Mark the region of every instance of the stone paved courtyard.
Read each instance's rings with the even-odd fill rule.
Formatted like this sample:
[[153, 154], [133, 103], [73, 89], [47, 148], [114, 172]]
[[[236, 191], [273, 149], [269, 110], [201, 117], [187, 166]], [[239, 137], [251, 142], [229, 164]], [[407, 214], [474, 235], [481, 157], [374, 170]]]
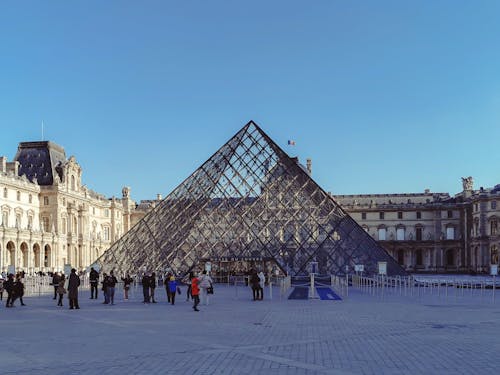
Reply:
[[58, 308], [50, 296], [24, 298], [28, 306], [10, 309], [0, 306], [0, 325], [3, 341], [0, 359], [2, 374], [250, 374], [498, 374], [500, 347], [500, 301], [466, 295], [445, 300], [436, 296], [416, 297], [393, 295], [382, 298], [353, 290], [345, 301], [297, 300], [279, 299], [279, 291], [275, 288], [273, 300], [251, 301], [249, 289], [240, 286], [237, 296], [234, 286], [218, 285], [209, 306], [202, 306], [197, 314], [185, 300], [184, 289], [175, 306], [167, 305], [163, 289], [157, 289], [160, 303], [147, 305], [141, 303], [140, 289], [136, 289], [130, 301], [122, 302], [122, 292], [118, 292], [116, 306], [103, 305], [101, 300], [89, 300], [87, 291], [81, 291], [80, 310], [68, 310], [68, 300], [63, 308]]

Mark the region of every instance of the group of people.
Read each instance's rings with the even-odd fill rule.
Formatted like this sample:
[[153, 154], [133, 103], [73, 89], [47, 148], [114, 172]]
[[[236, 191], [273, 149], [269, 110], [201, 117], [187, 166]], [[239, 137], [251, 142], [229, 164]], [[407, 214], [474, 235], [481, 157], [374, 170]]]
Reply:
[[3, 295], [4, 291], [7, 292], [7, 296], [6, 307], [9, 308], [15, 307], [14, 302], [19, 298], [21, 305], [25, 307], [25, 303], [23, 301], [24, 289], [25, 289], [23, 281], [23, 274], [19, 273], [15, 275], [11, 273], [7, 275], [7, 280], [0, 276], [0, 300], [3, 300]]
[[63, 307], [63, 298], [65, 294], [68, 294], [69, 304], [69, 309], [80, 309], [78, 301], [78, 289], [80, 285], [81, 281], [74, 267], [70, 272], [67, 289], [65, 288], [66, 278], [64, 274], [59, 275], [56, 271], [52, 277], [52, 283], [51, 283], [54, 288], [54, 295], [53, 299], [56, 300], [59, 295], [57, 305]]
[[259, 300], [263, 300], [263, 294], [265, 282], [265, 276], [263, 272], [262, 271], [258, 272], [256, 270], [252, 270], [250, 273], [250, 277], [249, 281], [252, 289], [253, 295], [253, 299], [254, 301]]
[[[200, 302], [209, 305], [209, 295], [213, 293], [213, 280], [205, 270], [198, 275], [191, 271], [182, 282], [188, 286], [186, 293], [186, 301], [193, 301], [193, 311], [199, 311]], [[52, 273], [52, 284], [54, 288], [54, 301], [58, 297], [57, 306], [63, 306], [63, 296], [68, 293], [69, 309], [80, 309], [78, 298], [78, 290], [81, 280], [74, 267], [69, 275], [66, 289], [67, 279], [64, 274]], [[98, 299], [99, 282], [104, 296], [103, 304], [115, 305], [115, 288], [119, 281], [112, 270], [107, 274], [103, 272], [101, 282], [99, 272], [91, 268], [89, 279], [91, 294], [90, 299]], [[6, 280], [0, 276], [0, 300], [2, 300], [4, 290], [8, 293], [6, 307], [14, 307], [14, 301], [19, 298], [21, 305], [25, 305], [22, 298], [24, 294], [24, 286], [21, 273], [17, 275], [9, 274]], [[155, 290], [157, 286], [157, 275], [153, 272], [144, 274], [141, 280], [143, 292], [143, 304], [158, 303], [155, 299]], [[250, 271], [249, 283], [253, 292], [253, 300], [262, 300], [265, 280], [264, 272]], [[163, 282], [165, 286], [168, 303], [175, 305], [176, 294], [182, 294], [178, 282], [172, 273], [167, 273]], [[123, 283], [124, 301], [129, 300], [129, 291], [134, 280], [128, 273], [120, 279]]]

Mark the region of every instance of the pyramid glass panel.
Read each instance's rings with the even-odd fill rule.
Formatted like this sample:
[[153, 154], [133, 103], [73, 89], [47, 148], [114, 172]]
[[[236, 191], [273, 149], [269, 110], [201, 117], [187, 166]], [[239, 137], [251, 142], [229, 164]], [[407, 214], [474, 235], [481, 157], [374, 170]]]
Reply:
[[291, 275], [306, 275], [312, 262], [316, 262], [320, 273], [342, 275], [356, 264], [363, 264], [367, 274], [377, 273], [378, 267], [377, 262], [386, 261], [389, 275], [405, 274], [404, 270], [314, 181], [296, 159], [291, 158], [252, 121], [246, 125], [97, 260], [98, 264], [106, 269], [114, 269], [121, 272], [139, 272], [143, 270], [170, 270], [177, 275], [184, 275], [207, 261], [215, 262], [222, 259], [243, 260], [252, 259], [263, 259], [272, 263], [274, 268]]

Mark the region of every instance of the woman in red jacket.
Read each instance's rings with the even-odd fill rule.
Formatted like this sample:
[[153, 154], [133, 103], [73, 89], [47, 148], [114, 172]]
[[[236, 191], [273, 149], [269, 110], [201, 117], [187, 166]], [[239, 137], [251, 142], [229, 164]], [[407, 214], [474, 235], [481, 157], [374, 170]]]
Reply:
[[194, 274], [191, 280], [191, 294], [193, 298], [194, 303], [193, 308], [194, 311], [199, 311], [197, 307], [200, 301], [199, 296], [200, 288], [199, 290], [198, 279]]

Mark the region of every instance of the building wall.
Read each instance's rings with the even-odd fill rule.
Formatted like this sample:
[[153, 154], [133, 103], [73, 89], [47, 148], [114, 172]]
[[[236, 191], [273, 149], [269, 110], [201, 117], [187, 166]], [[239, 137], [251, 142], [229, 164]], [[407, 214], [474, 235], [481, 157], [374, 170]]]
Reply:
[[82, 184], [82, 169], [72, 155], [62, 166], [63, 181], [56, 175], [53, 184], [40, 186], [35, 179], [31, 182], [24, 176], [18, 176], [18, 162], [9, 163], [5, 157], [0, 157], [0, 208], [2, 215], [0, 219], [0, 270], [6, 271], [10, 265], [15, 266], [16, 271], [23, 270], [29, 273], [41, 271], [62, 271], [66, 263], [80, 270], [86, 268], [130, 228], [130, 218], [135, 208], [135, 203], [129, 197], [130, 189], [124, 188], [121, 199], [108, 198], [89, 189]]

